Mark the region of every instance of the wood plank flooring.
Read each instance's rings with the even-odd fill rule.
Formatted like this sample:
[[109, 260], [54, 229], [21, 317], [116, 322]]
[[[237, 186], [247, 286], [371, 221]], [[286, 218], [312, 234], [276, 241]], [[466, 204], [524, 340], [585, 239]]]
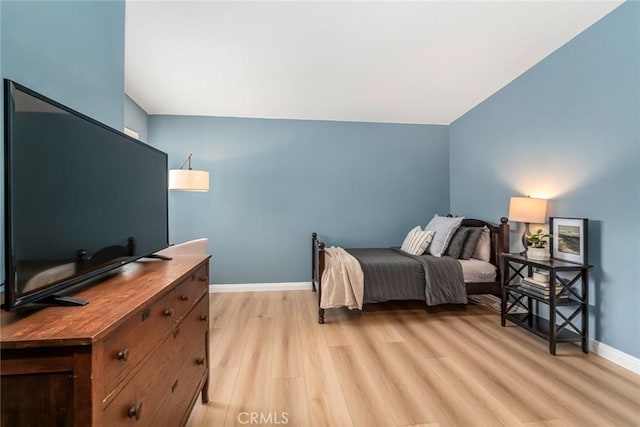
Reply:
[[546, 342], [515, 326], [501, 327], [498, 313], [484, 306], [449, 307], [426, 310], [418, 307], [373, 306], [363, 313], [327, 309], [326, 324], [317, 324], [316, 294], [310, 291], [290, 292], [226, 293], [211, 295], [211, 363], [210, 402], [206, 405], [197, 404], [188, 423], [188, 427], [252, 425], [323, 426], [528, 426], [640, 426], [640, 376], [592, 354], [586, 355], [575, 345], [559, 344], [557, 357], [549, 356]]

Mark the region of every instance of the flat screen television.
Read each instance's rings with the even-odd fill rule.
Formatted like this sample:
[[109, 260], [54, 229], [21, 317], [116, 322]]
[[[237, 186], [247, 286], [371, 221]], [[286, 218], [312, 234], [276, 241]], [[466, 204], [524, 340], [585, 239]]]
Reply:
[[168, 225], [167, 154], [156, 149], [14, 82], [5, 79], [4, 121], [5, 235], [5, 308], [9, 310], [31, 303], [54, 299], [64, 289], [165, 248], [168, 244]]

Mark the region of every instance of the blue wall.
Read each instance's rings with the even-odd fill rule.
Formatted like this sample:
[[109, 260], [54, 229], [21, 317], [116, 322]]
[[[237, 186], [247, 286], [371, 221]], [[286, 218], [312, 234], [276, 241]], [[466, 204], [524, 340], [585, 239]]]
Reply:
[[507, 214], [510, 195], [545, 196], [551, 198], [549, 216], [589, 217], [589, 262], [595, 265], [590, 286], [591, 337], [637, 357], [640, 356], [640, 271], [638, 267], [640, 234], [640, 3], [628, 1], [494, 95], [450, 125], [451, 210], [487, 219]]
[[124, 126], [134, 131], [138, 132], [140, 141], [148, 142], [148, 114], [133, 100], [129, 96], [125, 95], [124, 114]]
[[[9, 78], [122, 131], [124, 122], [124, 30], [125, 8], [124, 1], [94, 1], [88, 2], [66, 1], [13, 1], [1, 0], [0, 5], [0, 75], [4, 78]], [[0, 228], [0, 248], [4, 248], [4, 228]], [[4, 281], [4, 256], [2, 256], [2, 265], [0, 269], [1, 280]], [[3, 175], [1, 163], [0, 176]]]
[[170, 192], [170, 241], [178, 242], [201, 237], [209, 237], [209, 249], [213, 254], [212, 283], [300, 282], [310, 280], [310, 234], [316, 230], [327, 243], [347, 246], [400, 245], [409, 229], [418, 224], [425, 225], [435, 213], [447, 214], [449, 206], [447, 126], [377, 124], [369, 123], [172, 116], [153, 116], [149, 117], [149, 136], [152, 144], [169, 153], [169, 167], [177, 169], [189, 153], [193, 152], [193, 168], [211, 171], [211, 191], [206, 193]]
[[2, 45], [3, 77], [9, 78], [119, 130], [124, 129], [124, 1], [3, 1]]

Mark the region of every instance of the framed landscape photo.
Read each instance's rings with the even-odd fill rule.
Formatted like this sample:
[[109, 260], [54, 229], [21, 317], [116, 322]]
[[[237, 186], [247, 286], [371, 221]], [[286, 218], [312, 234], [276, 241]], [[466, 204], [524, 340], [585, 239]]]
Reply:
[[551, 242], [551, 257], [557, 259], [584, 264], [588, 263], [587, 251], [588, 239], [588, 219], [584, 218], [549, 217], [549, 228], [552, 235]]

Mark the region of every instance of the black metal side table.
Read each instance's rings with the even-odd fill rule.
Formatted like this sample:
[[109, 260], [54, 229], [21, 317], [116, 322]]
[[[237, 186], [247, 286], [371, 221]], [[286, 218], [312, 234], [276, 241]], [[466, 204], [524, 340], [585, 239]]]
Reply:
[[[501, 280], [502, 289], [501, 322], [503, 328], [508, 320], [547, 340], [549, 344], [549, 353], [556, 355], [556, 344], [566, 342], [581, 342], [583, 352], [588, 354], [588, 271], [594, 266], [553, 259], [543, 261], [530, 259], [525, 256], [517, 254], [503, 253], [500, 260], [503, 273]], [[522, 280], [533, 275], [533, 268], [549, 272], [549, 289], [548, 296], [530, 290], [522, 286]], [[540, 316], [539, 303], [549, 305], [549, 320]], [[574, 323], [577, 316], [581, 317], [580, 327]], [[567, 315], [560, 308], [565, 308], [571, 313]], [[559, 289], [556, 293], [557, 285]]]

